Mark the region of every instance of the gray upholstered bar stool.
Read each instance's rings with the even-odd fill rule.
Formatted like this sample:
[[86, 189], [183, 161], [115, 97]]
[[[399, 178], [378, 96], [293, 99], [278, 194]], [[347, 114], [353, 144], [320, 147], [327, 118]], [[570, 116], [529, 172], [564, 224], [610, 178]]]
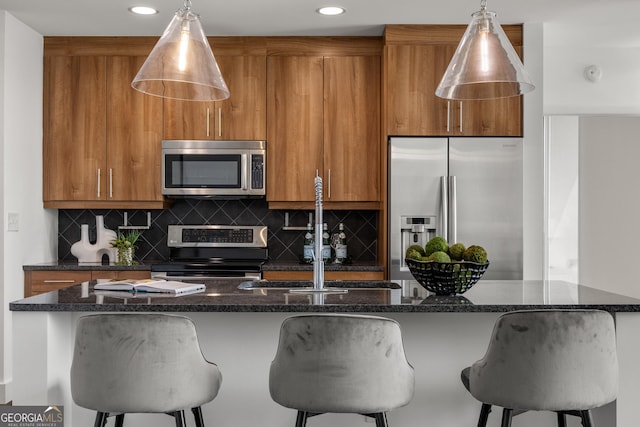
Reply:
[[413, 397], [414, 387], [414, 372], [405, 355], [399, 324], [393, 320], [374, 316], [338, 315], [305, 315], [287, 318], [281, 326], [278, 348], [270, 369], [269, 386], [272, 399], [283, 406], [297, 410], [296, 427], [304, 427], [308, 417], [326, 413], [355, 413], [375, 418], [377, 427], [387, 426], [386, 412], [408, 404]]
[[618, 366], [616, 349], [614, 320], [608, 312], [595, 310], [542, 310], [509, 312], [499, 317], [495, 324], [485, 357], [462, 371], [462, 381], [467, 389], [482, 405], [478, 427], [484, 427], [492, 405], [503, 407], [502, 427], [511, 426], [512, 416], [528, 411], [557, 411], [558, 426], [565, 427], [567, 414], [579, 416], [584, 427], [591, 427], [593, 423], [590, 410], [616, 400], [618, 383]]
[[110, 415], [116, 415], [116, 427], [122, 427], [125, 413], [164, 413], [174, 416], [177, 427], [185, 426], [185, 409], [191, 409], [198, 427], [204, 425], [200, 406], [215, 399], [221, 384], [221, 375], [217, 366], [205, 359], [201, 351], [193, 322], [186, 317], [162, 314], [100, 314], [80, 317], [77, 326], [73, 359], [70, 373], [72, 398], [78, 406], [97, 411], [94, 427], [103, 427]]

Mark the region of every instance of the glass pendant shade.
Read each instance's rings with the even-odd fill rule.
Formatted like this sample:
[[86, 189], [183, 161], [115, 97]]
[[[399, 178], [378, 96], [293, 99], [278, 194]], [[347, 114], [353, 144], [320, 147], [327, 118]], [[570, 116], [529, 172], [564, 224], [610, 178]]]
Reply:
[[439, 97], [447, 99], [469, 100], [502, 98], [521, 95], [530, 91], [535, 88], [521, 61], [495, 17], [495, 12], [487, 11], [483, 0], [481, 10], [472, 14], [472, 20], [465, 32], [447, 69], [435, 93]]
[[131, 83], [132, 88], [147, 94], [167, 98], [196, 101], [209, 101], [222, 100], [228, 98], [230, 94], [200, 23], [198, 16], [190, 11], [189, 2], [185, 2], [185, 9], [179, 9]]

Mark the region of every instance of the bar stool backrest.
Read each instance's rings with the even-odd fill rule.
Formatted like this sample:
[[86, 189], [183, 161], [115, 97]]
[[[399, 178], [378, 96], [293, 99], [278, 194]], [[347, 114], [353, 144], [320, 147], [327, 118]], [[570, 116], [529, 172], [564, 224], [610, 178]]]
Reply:
[[595, 310], [533, 310], [505, 313], [496, 321], [485, 356], [471, 366], [469, 377], [470, 392], [479, 401], [490, 404], [514, 409], [559, 411], [574, 410], [586, 410], [604, 405], [616, 399], [618, 384], [618, 365], [616, 349], [614, 318], [607, 312]]
[[197, 338], [195, 324], [188, 318], [170, 314], [100, 314], [81, 317], [77, 324], [74, 353], [71, 369], [71, 391], [74, 402], [82, 407], [106, 413], [163, 413], [195, 408], [214, 399], [220, 387], [221, 375], [216, 365], [206, 361], [202, 354]]
[[405, 355], [400, 327], [394, 320], [373, 316], [339, 315], [305, 315], [288, 318], [282, 324], [277, 352], [270, 369], [270, 390], [273, 400], [286, 407], [313, 413], [374, 413], [383, 412], [406, 405], [412, 399], [414, 388], [414, 372]]

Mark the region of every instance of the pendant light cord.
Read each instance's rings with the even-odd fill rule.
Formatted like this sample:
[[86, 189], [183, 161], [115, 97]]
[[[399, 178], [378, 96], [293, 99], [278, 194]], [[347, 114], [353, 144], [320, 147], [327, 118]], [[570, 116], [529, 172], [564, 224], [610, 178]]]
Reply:
[[482, 11], [486, 10], [487, 4], [487, 0], [481, 0], [480, 4], [481, 8], [481, 12]]
[[[184, 3], [184, 11], [187, 12], [191, 10], [191, 0], [185, 0]], [[486, 0], [482, 0], [485, 1], [486, 3]]]

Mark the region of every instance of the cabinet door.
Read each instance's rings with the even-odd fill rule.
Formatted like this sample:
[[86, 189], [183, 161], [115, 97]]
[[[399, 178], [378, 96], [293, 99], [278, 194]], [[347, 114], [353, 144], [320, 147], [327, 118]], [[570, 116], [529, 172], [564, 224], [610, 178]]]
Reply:
[[226, 100], [215, 102], [214, 117], [215, 127], [214, 138], [225, 140], [266, 140], [266, 56], [246, 56], [220, 56], [216, 58], [224, 78], [230, 91], [230, 97]]
[[[487, 100], [460, 101], [458, 105], [459, 110], [456, 114], [462, 124], [461, 135], [480, 136], [523, 136], [522, 108], [523, 96], [513, 97]], [[522, 58], [522, 46], [513, 46], [521, 58]]]
[[267, 201], [311, 201], [315, 200], [314, 179], [317, 170], [320, 174], [322, 170], [323, 129], [323, 58], [315, 56], [270, 56], [267, 60], [267, 136]]
[[187, 139], [210, 140], [214, 138], [215, 131], [214, 126], [214, 121], [215, 107], [213, 102], [188, 101], [184, 101], [172, 99], [164, 99], [164, 134], [163, 138], [168, 140], [179, 139]]
[[376, 56], [346, 56], [324, 58], [324, 154], [325, 200], [334, 202], [355, 201], [378, 201], [380, 196], [380, 111], [380, 57]]
[[415, 136], [432, 135], [445, 135], [449, 132], [448, 125], [452, 113], [451, 104], [435, 95], [435, 91], [456, 48], [448, 45], [389, 45], [387, 49], [387, 130], [389, 135]]
[[106, 97], [106, 58], [102, 56], [67, 56], [63, 57], [44, 57], [44, 124], [43, 128], [44, 176], [43, 198], [46, 205], [47, 201], [104, 200], [105, 190], [106, 123], [105, 119]]
[[146, 57], [124, 56], [114, 56], [107, 59], [107, 136], [108, 200], [121, 201], [161, 201], [163, 198], [161, 190], [161, 158], [162, 104], [161, 98], [144, 94], [131, 88], [131, 83]]
[[266, 140], [266, 56], [238, 55], [240, 56], [217, 56], [216, 59], [230, 92], [230, 97], [226, 100], [215, 102], [201, 102], [185, 101], [168, 99], [164, 100], [164, 139], [239, 140]]
[[463, 126], [456, 125], [459, 134], [470, 136], [522, 136], [522, 96], [513, 97], [487, 100], [477, 100], [459, 101], [456, 106], [456, 111], [455, 115]]

